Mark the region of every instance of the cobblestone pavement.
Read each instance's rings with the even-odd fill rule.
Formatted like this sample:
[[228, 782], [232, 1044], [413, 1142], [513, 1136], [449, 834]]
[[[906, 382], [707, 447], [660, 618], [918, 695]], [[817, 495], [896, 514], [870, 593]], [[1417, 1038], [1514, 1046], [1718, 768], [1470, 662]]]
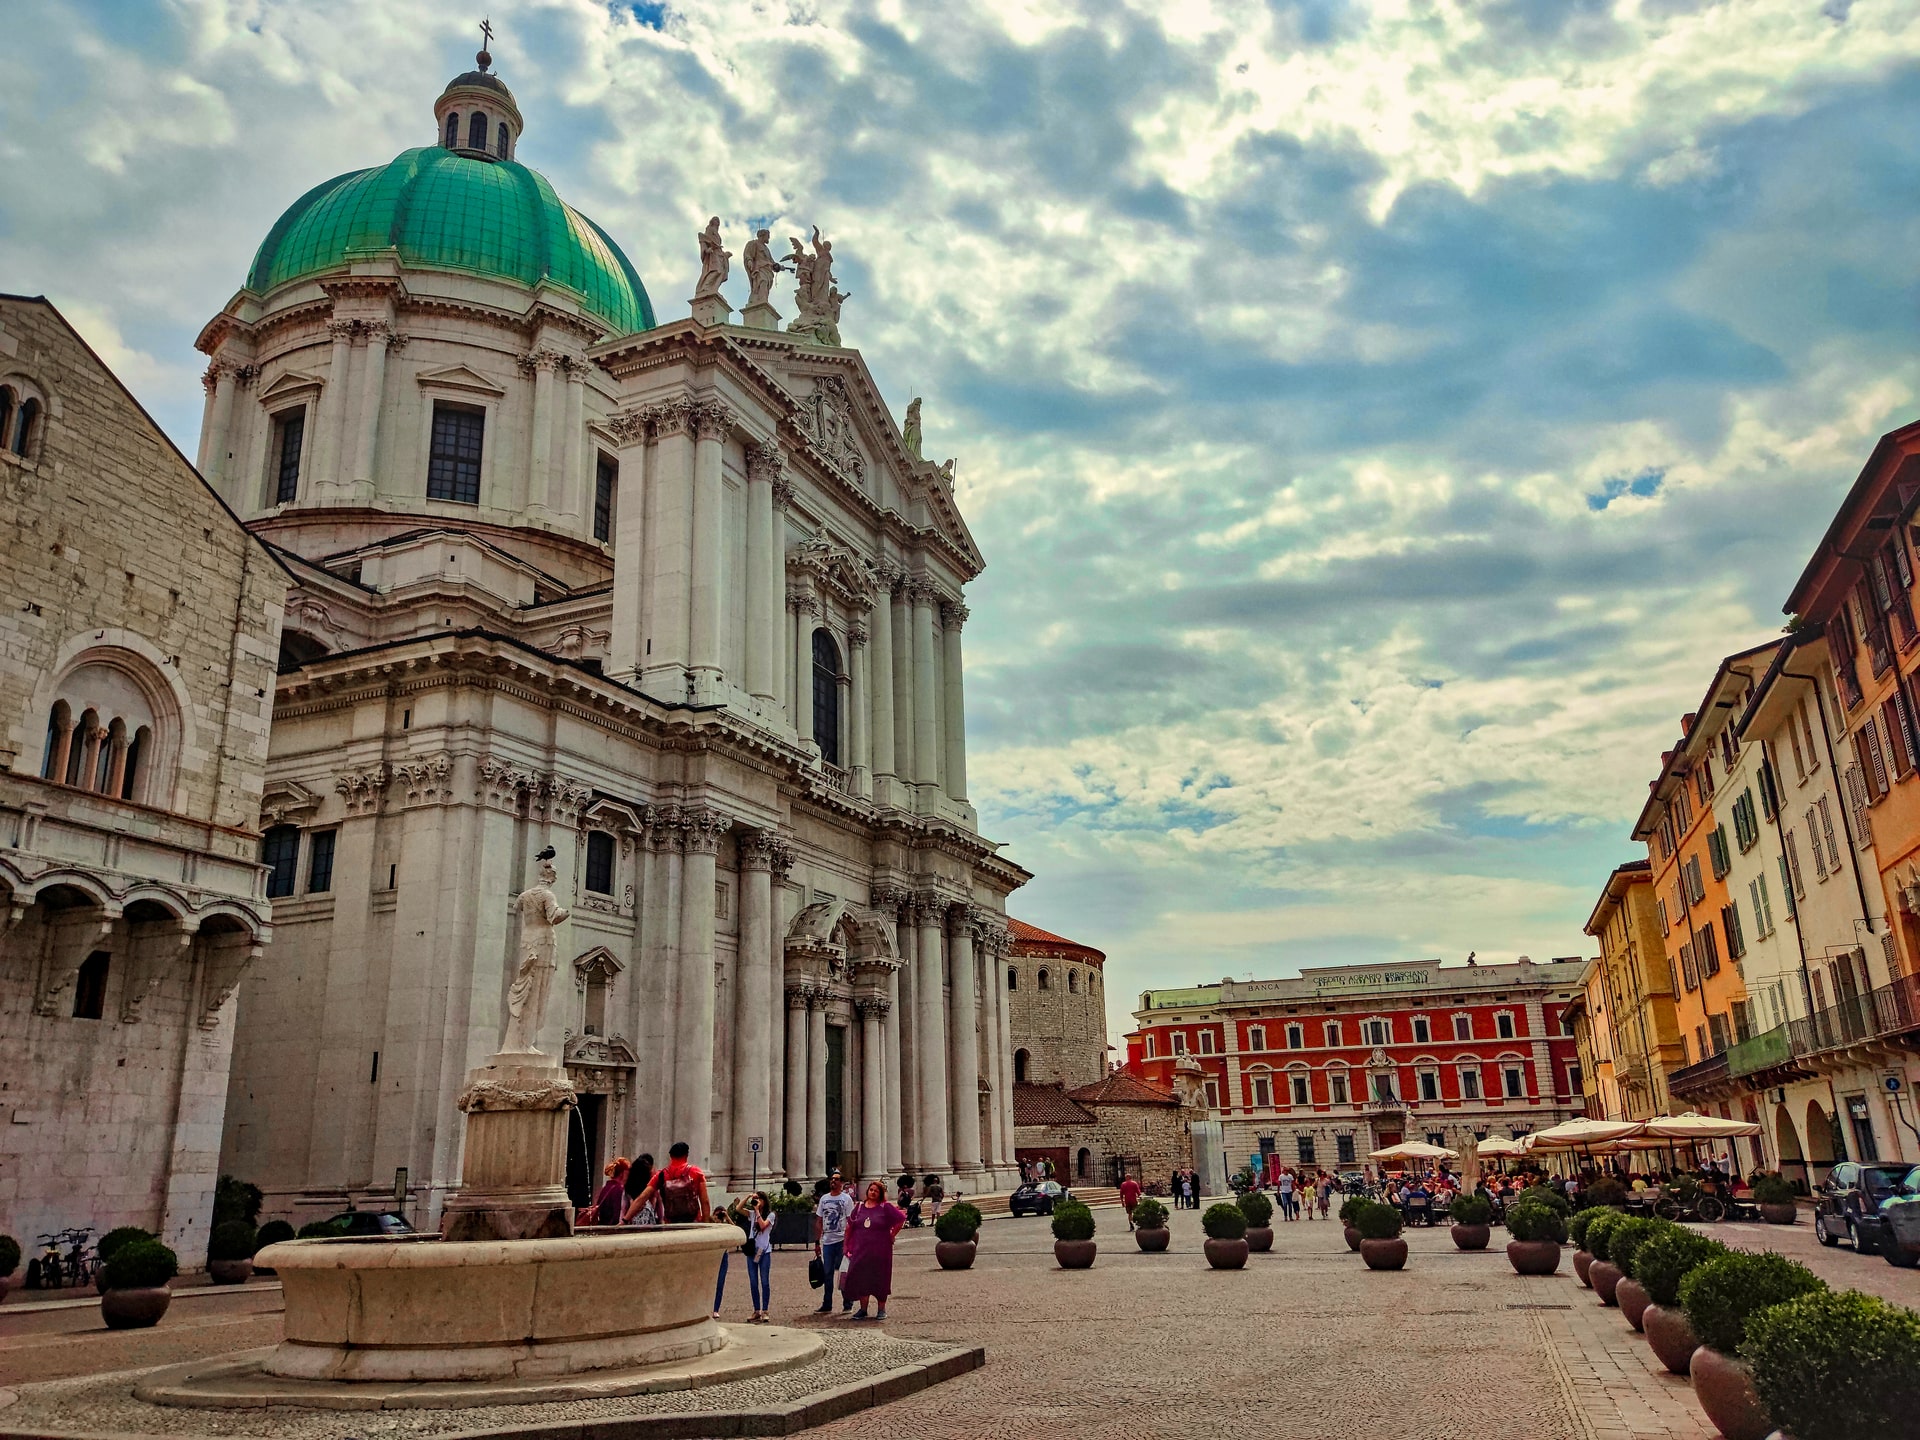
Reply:
[[[1264, 1437], [1339, 1440], [1417, 1429], [1423, 1440], [1510, 1434], [1549, 1440], [1711, 1440], [1686, 1381], [1667, 1376], [1623, 1318], [1573, 1281], [1570, 1262], [1548, 1280], [1516, 1277], [1504, 1259], [1502, 1230], [1486, 1253], [1456, 1252], [1445, 1228], [1409, 1231], [1412, 1255], [1405, 1272], [1375, 1275], [1347, 1250], [1334, 1221], [1276, 1224], [1276, 1249], [1237, 1273], [1206, 1268], [1196, 1213], [1175, 1211], [1173, 1249], [1155, 1257], [1136, 1251], [1118, 1209], [1098, 1209], [1100, 1257], [1092, 1271], [1067, 1273], [1054, 1265], [1048, 1222], [1040, 1218], [989, 1222], [972, 1271], [939, 1272], [929, 1228], [902, 1234], [886, 1331], [901, 1338], [986, 1346], [986, 1368], [816, 1434], [869, 1439], [875, 1426], [919, 1440], [983, 1440], [1068, 1430], [1078, 1440], [1222, 1435], [1254, 1425]], [[0, 1307], [0, 1385], [158, 1365], [265, 1345], [279, 1339], [278, 1292], [242, 1290], [178, 1305], [151, 1331], [106, 1332], [95, 1310]], [[1835, 1287], [1859, 1288], [1920, 1309], [1920, 1272], [1898, 1271], [1879, 1258], [1819, 1247], [1805, 1222], [1793, 1228], [1723, 1224], [1712, 1232], [1736, 1247], [1776, 1249], [1806, 1263]], [[804, 1250], [776, 1255], [773, 1314], [778, 1323], [846, 1325], [812, 1315]], [[730, 1274], [722, 1318], [743, 1322], [750, 1312], [743, 1270]]]

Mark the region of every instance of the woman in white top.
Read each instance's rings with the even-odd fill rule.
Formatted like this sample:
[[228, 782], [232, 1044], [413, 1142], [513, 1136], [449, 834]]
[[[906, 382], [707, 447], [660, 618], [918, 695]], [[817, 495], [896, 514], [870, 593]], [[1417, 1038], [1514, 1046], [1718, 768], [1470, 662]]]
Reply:
[[769, 1323], [771, 1259], [771, 1232], [773, 1220], [769, 1202], [764, 1192], [756, 1191], [750, 1198], [747, 1209], [749, 1254], [747, 1258], [751, 1300], [754, 1308], [750, 1323]]

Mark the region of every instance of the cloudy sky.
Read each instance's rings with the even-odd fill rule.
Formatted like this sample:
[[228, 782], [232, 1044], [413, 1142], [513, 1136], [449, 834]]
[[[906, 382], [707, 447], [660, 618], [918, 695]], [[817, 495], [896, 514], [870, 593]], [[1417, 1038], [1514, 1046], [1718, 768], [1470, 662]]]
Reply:
[[[957, 454], [963, 503], [989, 560], [968, 626], [971, 778], [985, 829], [1037, 875], [1015, 912], [1109, 951], [1116, 1037], [1139, 988], [1346, 960], [1588, 953], [1580, 928], [1607, 869], [1635, 853], [1626, 833], [1653, 767], [1722, 655], [1775, 631], [1787, 586], [1877, 435], [1915, 415], [1920, 210], [1920, 5], [1911, 0], [1318, 0], [952, 4], [739, 0], [664, 5], [490, 0], [497, 63], [530, 123], [521, 155], [624, 244], [665, 318], [684, 315], [701, 221], [826, 227], [853, 295], [843, 324], [898, 408], [924, 394], [930, 454]], [[432, 140], [431, 100], [475, 49], [468, 15], [441, 0], [11, 0], [0, 58], [0, 288], [54, 297], [189, 451], [200, 419], [194, 333], [229, 298], [274, 216], [312, 183]]]

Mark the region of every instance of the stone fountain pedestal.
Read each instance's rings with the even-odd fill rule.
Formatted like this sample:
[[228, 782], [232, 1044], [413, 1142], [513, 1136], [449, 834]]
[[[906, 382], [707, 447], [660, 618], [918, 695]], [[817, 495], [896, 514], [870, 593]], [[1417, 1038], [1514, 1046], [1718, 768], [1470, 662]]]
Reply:
[[467, 1119], [460, 1188], [450, 1195], [443, 1211], [442, 1234], [449, 1242], [562, 1238], [573, 1234], [573, 1207], [564, 1185], [568, 1132], [577, 1097], [564, 1068], [544, 1053], [530, 1051], [498, 1053], [470, 1072], [457, 1104]]

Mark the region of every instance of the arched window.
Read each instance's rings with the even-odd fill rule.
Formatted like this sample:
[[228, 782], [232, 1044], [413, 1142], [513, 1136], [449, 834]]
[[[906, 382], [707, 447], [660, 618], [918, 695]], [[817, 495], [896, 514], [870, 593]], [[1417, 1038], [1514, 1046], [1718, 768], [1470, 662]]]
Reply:
[[1082, 1147], [1077, 1151], [1076, 1164], [1076, 1172], [1077, 1178], [1083, 1181], [1090, 1179], [1092, 1169], [1090, 1148]]
[[835, 766], [841, 765], [840, 727], [840, 655], [835, 641], [825, 629], [815, 629], [812, 641], [813, 669], [813, 715], [814, 731], [824, 761]]
[[68, 749], [74, 729], [70, 708], [63, 699], [55, 703], [50, 713], [41, 773], [43, 779], [64, 780], [68, 759]]
[[1009, 967], [1006, 973], [1006, 987], [1009, 992], [1017, 991], [1017, 970], [1011, 967]]
[[70, 748], [65, 777], [65, 784], [77, 787], [82, 786], [97, 760], [99, 737], [99, 718], [96, 710], [89, 708], [82, 713]]
[[1068, 987], [1070, 993], [1078, 993], [1078, 979], [1077, 972], [1070, 969], [1068, 973]]
[[63, 676], [58, 685], [59, 696], [50, 708], [40, 772], [43, 778], [112, 797], [165, 806], [164, 778], [149, 784], [149, 773], [156, 766], [156, 739], [163, 733], [168, 714], [163, 691], [139, 676], [145, 664], [138, 656], [117, 654], [88, 659]]
[[476, 112], [470, 117], [468, 133], [468, 148], [485, 151], [488, 143], [488, 120], [485, 114]]
[[1048, 991], [1050, 987], [1050, 978], [1048, 970], [1042, 968], [1037, 973], [1037, 988], [1041, 991]]
[[585, 886], [588, 891], [611, 896], [614, 888], [614, 840], [612, 835], [603, 831], [590, 831], [587, 838]]
[[501, 159], [507, 159], [509, 155], [509, 142], [510, 128], [507, 123], [503, 121], [498, 126], [496, 141], [496, 154]]
[[12, 388], [0, 386], [0, 446], [4, 446], [8, 437], [16, 406], [16, 398]]
[[1014, 1078], [1016, 1083], [1027, 1083], [1030, 1054], [1025, 1048], [1016, 1050], [1014, 1057]]
[[457, 148], [459, 137], [459, 114], [450, 112], [446, 117], [445, 148]]
[[111, 954], [106, 951], [94, 951], [84, 960], [76, 979], [72, 1018], [96, 1020], [101, 1019], [104, 1013], [107, 981], [111, 963]]
[[12, 448], [15, 453], [23, 458], [30, 458], [30, 450], [40, 411], [40, 405], [36, 399], [29, 398], [20, 406], [18, 420]]

